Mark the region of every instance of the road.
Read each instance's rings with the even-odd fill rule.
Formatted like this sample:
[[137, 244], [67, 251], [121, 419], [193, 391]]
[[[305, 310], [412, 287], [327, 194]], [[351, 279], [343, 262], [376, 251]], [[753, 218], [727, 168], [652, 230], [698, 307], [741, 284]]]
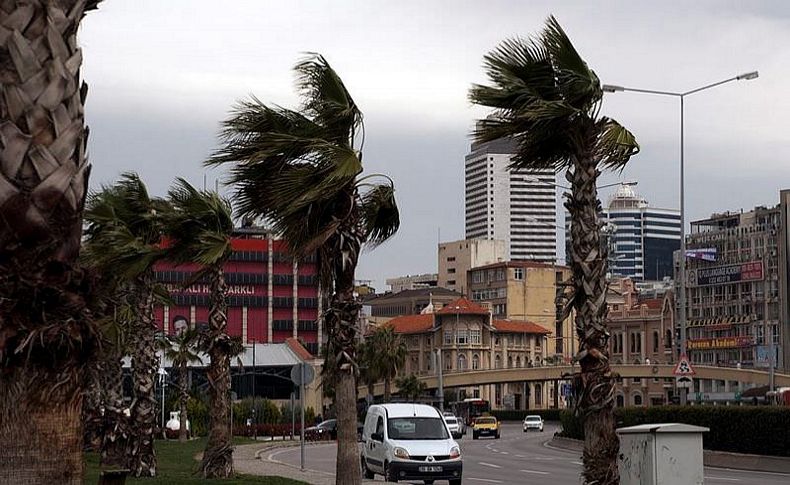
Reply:
[[[463, 483], [473, 485], [518, 483], [528, 485], [562, 484], [575, 485], [580, 484], [581, 460], [579, 453], [544, 446], [556, 430], [556, 426], [547, 423], [544, 433], [533, 432], [523, 433], [518, 423], [503, 423], [500, 440], [490, 439], [472, 440], [468, 434], [460, 442], [464, 464]], [[790, 483], [790, 475], [711, 468], [705, 467], [705, 484], [736, 484], [785, 485]], [[334, 444], [308, 446], [305, 452], [307, 468], [328, 473], [334, 473], [336, 450]], [[298, 446], [269, 453], [269, 459], [299, 466], [300, 452]], [[382, 477], [377, 476], [375, 481], [382, 481]]]

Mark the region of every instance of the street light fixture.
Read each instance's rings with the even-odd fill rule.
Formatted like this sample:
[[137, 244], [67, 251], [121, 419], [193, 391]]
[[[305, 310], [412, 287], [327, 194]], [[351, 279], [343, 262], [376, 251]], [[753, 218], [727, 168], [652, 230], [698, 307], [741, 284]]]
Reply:
[[[684, 185], [685, 170], [684, 161], [684, 97], [734, 81], [757, 79], [759, 75], [758, 71], [751, 71], [733, 77], [684, 92], [677, 92], [630, 88], [617, 85], [603, 84], [602, 89], [606, 93], [625, 92], [632, 92], [675, 97], [680, 99], [680, 218], [681, 240], [679, 268], [680, 289], [678, 297], [679, 308], [680, 344], [680, 354], [685, 355], [687, 350], [686, 325], [686, 252], [685, 229], [685, 208]], [[687, 397], [685, 390], [681, 394], [681, 400], [684, 405]]]

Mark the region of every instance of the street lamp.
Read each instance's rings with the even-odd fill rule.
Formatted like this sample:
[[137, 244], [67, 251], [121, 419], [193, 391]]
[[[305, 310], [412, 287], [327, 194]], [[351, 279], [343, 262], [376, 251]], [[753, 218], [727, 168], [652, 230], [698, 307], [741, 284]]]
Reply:
[[[759, 75], [758, 71], [752, 71], [746, 73], [684, 92], [676, 92], [631, 88], [615, 85], [603, 85], [602, 90], [609, 93], [622, 92], [632, 92], [675, 97], [680, 99], [680, 212], [681, 240], [679, 268], [680, 289], [678, 297], [679, 308], [680, 340], [680, 354], [685, 357], [686, 351], [686, 277], [685, 273], [686, 267], [685, 215], [684, 182], [685, 171], [684, 162], [684, 105], [685, 97], [711, 88], [735, 81], [756, 79]], [[687, 397], [685, 390], [681, 394], [681, 400], [684, 405]]]
[[[161, 416], [162, 429], [165, 430], [165, 394], [166, 380], [168, 374], [164, 367], [162, 361], [162, 365], [157, 371], [159, 383], [161, 388], [162, 393], [161, 410]], [[162, 360], [165, 358], [162, 356]]]
[[[543, 181], [536, 177], [528, 175], [524, 177], [524, 181], [532, 183], [540, 183], [552, 186], [566, 190], [572, 190], [571, 188], [560, 184], [549, 182]], [[636, 186], [638, 183], [638, 181], [623, 181], [619, 182], [601, 185], [595, 187], [598, 189], [621, 185], [630, 186]]]

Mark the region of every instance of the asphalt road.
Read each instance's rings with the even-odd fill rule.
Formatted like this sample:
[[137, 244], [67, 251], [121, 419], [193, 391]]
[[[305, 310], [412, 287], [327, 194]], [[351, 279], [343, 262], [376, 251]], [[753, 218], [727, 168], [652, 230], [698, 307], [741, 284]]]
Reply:
[[[556, 430], [555, 426], [547, 424], [544, 433], [535, 432], [523, 433], [519, 424], [506, 423], [502, 425], [500, 440], [484, 438], [473, 441], [468, 433], [460, 442], [464, 465], [463, 484], [518, 484], [532, 485], [561, 484], [576, 485], [580, 483], [581, 461], [578, 453], [546, 447], [544, 443], [549, 440]], [[787, 485], [790, 481], [790, 475], [711, 468], [705, 467], [705, 484], [732, 484]], [[334, 473], [336, 449], [334, 444], [308, 446], [305, 451], [306, 468], [327, 473]], [[275, 460], [298, 466], [300, 462], [300, 450], [296, 447], [276, 451], [268, 455], [269, 459]], [[377, 474], [376, 481], [384, 481]]]

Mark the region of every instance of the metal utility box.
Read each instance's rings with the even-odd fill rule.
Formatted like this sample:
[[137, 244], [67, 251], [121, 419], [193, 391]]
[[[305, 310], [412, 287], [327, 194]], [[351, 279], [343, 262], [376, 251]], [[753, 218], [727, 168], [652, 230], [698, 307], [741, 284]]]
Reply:
[[618, 465], [621, 485], [700, 485], [704, 484], [702, 434], [710, 430], [708, 428], [676, 423], [648, 424], [616, 429], [620, 439], [620, 452], [618, 456]]

